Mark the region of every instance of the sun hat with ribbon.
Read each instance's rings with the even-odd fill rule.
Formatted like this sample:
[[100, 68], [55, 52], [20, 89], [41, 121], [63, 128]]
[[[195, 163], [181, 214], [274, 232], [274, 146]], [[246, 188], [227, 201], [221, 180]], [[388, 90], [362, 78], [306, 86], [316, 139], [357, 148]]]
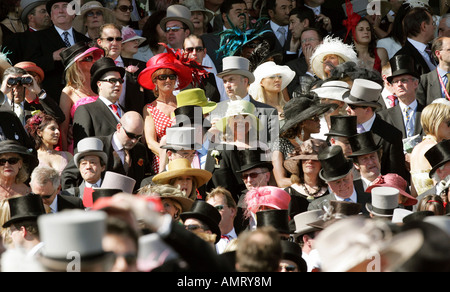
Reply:
[[185, 176], [191, 176], [195, 178], [197, 182], [197, 187], [200, 187], [207, 183], [212, 177], [212, 173], [208, 171], [200, 169], [192, 168], [191, 164], [188, 159], [180, 158], [169, 162], [167, 171], [158, 174], [153, 177], [152, 181], [157, 184], [169, 184], [170, 180], [178, 177]]
[[85, 18], [87, 13], [92, 10], [99, 10], [102, 12], [103, 16], [104, 23], [115, 23], [116, 19], [116, 18], [112, 10], [103, 6], [100, 2], [96, 1], [88, 1], [82, 6], [80, 10], [80, 14], [77, 15], [73, 21], [73, 28], [77, 31], [83, 34], [87, 33], [87, 28], [85, 24]]

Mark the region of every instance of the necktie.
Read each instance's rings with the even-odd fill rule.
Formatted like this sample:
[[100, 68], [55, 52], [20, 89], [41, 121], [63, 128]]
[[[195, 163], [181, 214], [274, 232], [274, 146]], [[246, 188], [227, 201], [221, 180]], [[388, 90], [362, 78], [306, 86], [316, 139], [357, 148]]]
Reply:
[[69, 32], [65, 31], [63, 33], [63, 40], [66, 46], [67, 47], [71, 47], [71, 46], [70, 42], [68, 38]]
[[363, 125], [362, 124], [358, 124], [357, 127], [357, 133], [360, 133], [358, 134], [362, 133], [366, 132], [366, 131]]
[[282, 47], [284, 47], [284, 46], [286, 39], [285, 35], [286, 31], [287, 30], [283, 27], [279, 27], [277, 30], [278, 33], [280, 34], [279, 41]]
[[131, 158], [128, 150], [124, 149], [123, 152], [124, 150], [124, 166], [123, 164], [125, 172], [128, 173], [129, 169], [131, 165]]
[[405, 122], [406, 120], [405, 126], [407, 137], [408, 137], [412, 136], [413, 132], [412, 134], [411, 116], [411, 113], [410, 115], [411, 108], [409, 106], [404, 109], [405, 115]]
[[390, 107], [394, 107], [396, 104], [397, 97], [394, 95], [390, 95], [391, 96], [388, 96], [389, 101], [390, 99]]
[[349, 198], [345, 198], [344, 201], [347, 202], [351, 202], [353, 201]]
[[50, 206], [49, 206], [45, 204], [44, 203], [44, 207], [47, 214], [51, 214], [52, 212]]
[[83, 197], [83, 204], [85, 208], [87, 208], [92, 207], [93, 203], [93, 198], [92, 193], [93, 195], [93, 189], [91, 188], [87, 188], [87, 186], [84, 190]]
[[432, 53], [432, 51], [430, 47], [431, 46], [427, 46], [425, 50], [425, 51], [428, 55], [431, 63], [435, 66], [437, 65]]
[[117, 105], [113, 104], [110, 105], [110, 106], [115, 114], [119, 117], [119, 119], [121, 118], [119, 110]]

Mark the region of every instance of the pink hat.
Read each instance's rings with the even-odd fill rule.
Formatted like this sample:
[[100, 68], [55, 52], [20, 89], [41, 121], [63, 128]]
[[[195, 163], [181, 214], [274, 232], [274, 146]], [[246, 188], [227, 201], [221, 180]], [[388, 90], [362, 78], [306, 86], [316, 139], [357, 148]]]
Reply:
[[394, 173], [390, 173], [383, 176], [384, 175], [382, 175], [375, 179], [372, 183], [366, 190], [366, 192], [370, 193], [373, 188], [378, 187], [392, 187], [398, 189], [400, 194], [401, 195], [408, 198], [408, 200], [402, 204], [405, 206], [411, 206], [417, 204], [418, 200], [405, 191], [407, 187], [407, 183], [405, 179], [404, 179], [400, 176]]
[[256, 214], [260, 206], [267, 206], [275, 209], [282, 210], [287, 210], [291, 199], [290, 195], [285, 191], [277, 187], [269, 186], [261, 187], [250, 190], [245, 196], [245, 201], [247, 205], [247, 210], [251, 211], [251, 212]]

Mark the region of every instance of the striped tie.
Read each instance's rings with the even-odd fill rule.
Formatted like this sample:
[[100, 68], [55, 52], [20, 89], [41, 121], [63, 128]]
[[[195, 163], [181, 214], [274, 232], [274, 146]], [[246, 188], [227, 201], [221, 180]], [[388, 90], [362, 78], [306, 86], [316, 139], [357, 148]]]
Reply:
[[63, 33], [63, 40], [66, 46], [67, 47], [71, 47], [71, 46], [70, 42], [68, 38], [69, 32], [65, 31]]

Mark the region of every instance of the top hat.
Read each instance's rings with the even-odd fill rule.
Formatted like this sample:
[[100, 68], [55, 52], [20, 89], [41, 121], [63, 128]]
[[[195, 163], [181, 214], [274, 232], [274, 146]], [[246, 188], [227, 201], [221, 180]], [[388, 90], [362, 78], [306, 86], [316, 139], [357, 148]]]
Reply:
[[114, 23], [116, 22], [116, 18], [112, 10], [108, 8], [103, 6], [100, 2], [96, 1], [87, 1], [82, 7], [81, 5], [80, 13], [74, 19], [72, 24], [74, 29], [79, 32], [83, 34], [86, 34], [87, 30], [87, 28], [85, 24], [85, 14], [92, 10], [98, 10], [102, 11], [103, 15], [104, 23]]
[[22, 158], [25, 164], [27, 164], [29, 172], [31, 173], [34, 168], [38, 166], [39, 162], [37, 156], [33, 154], [33, 150], [32, 149], [28, 149], [20, 144], [20, 143], [14, 140], [3, 140], [5, 141], [0, 141], [0, 154], [9, 153], [14, 153], [19, 154]]
[[46, 9], [49, 15], [51, 16], [52, 8], [53, 5], [60, 2], [69, 3], [73, 2], [70, 0], [48, 0], [50, 1], [46, 1]]
[[221, 237], [221, 232], [219, 226], [221, 220], [221, 216], [218, 210], [207, 202], [199, 200], [195, 200], [190, 211], [181, 213], [180, 217], [184, 221], [189, 218], [193, 218], [201, 221], [207, 225], [213, 233], [217, 235], [215, 243], [219, 241]]
[[316, 93], [319, 97], [320, 98], [325, 99], [329, 99], [341, 101], [343, 102], [344, 98], [348, 97], [348, 96], [350, 92], [350, 87], [348, 83], [343, 81], [328, 81], [323, 83], [320, 87], [311, 90], [311, 91]]
[[323, 140], [319, 139], [309, 139], [301, 144], [298, 155], [290, 157], [284, 161], [284, 166], [291, 174], [300, 175], [300, 171], [299, 160], [318, 160], [318, 154], [320, 151], [328, 146], [327, 142]]
[[289, 260], [294, 262], [297, 264], [299, 273], [300, 272], [307, 272], [307, 265], [305, 261], [302, 257], [302, 252], [301, 247], [297, 243], [289, 241], [283, 240], [281, 241], [282, 253], [282, 259]]
[[161, 148], [164, 149], [179, 151], [182, 150], [200, 150], [202, 147], [201, 140], [202, 142], [202, 133], [197, 130], [196, 128], [192, 127], [171, 127], [166, 129], [166, 145], [162, 145]]
[[388, 82], [391, 83], [394, 78], [398, 76], [405, 75], [410, 75], [415, 77], [416, 78], [420, 78], [420, 76], [416, 71], [414, 66], [415, 60], [409, 55], [398, 55], [390, 59], [390, 63], [392, 72], [391, 76], [387, 77]]
[[252, 72], [249, 71], [250, 61], [246, 58], [238, 56], [229, 56], [222, 59], [223, 67], [223, 71], [217, 74], [217, 77], [222, 78], [225, 76], [230, 75], [241, 75], [249, 79], [249, 84], [253, 83], [255, 81], [255, 77]]
[[191, 19], [191, 11], [187, 7], [183, 5], [176, 4], [168, 7], [166, 11], [166, 17], [165, 17], [161, 20], [160, 25], [163, 31], [165, 32], [166, 30], [166, 23], [174, 20], [179, 21], [183, 23], [187, 26], [191, 33], [192, 35], [194, 32], [194, 28], [193, 24], [190, 19]]
[[[47, 2], [46, 0], [42, 1], [43, 0], [22, 0], [20, 3], [22, 10], [20, 16], [20, 18], [23, 23], [27, 23], [27, 17], [30, 12], [38, 6], [46, 4]], [[50, 11], [47, 12], [50, 14]]]
[[266, 157], [267, 153], [263, 150], [260, 148], [258, 148], [254, 150], [252, 149], [247, 149], [239, 151], [239, 159], [241, 163], [241, 169], [235, 172], [240, 173], [256, 168], [268, 168], [271, 172], [273, 168], [273, 165], [270, 160]]
[[339, 220], [346, 218], [350, 216], [355, 216], [360, 214], [362, 207], [362, 205], [358, 203], [342, 201], [333, 200], [329, 202], [329, 208], [326, 214], [322, 215], [319, 220], [306, 224], [309, 226], [322, 230]]
[[[209, 23], [214, 17], [214, 13], [213, 13], [209, 10], [205, 9], [204, 2], [203, 0], [184, 0], [183, 3], [183, 5], [187, 6], [191, 12], [194, 12], [199, 11], [204, 13], [206, 19], [208, 19], [204, 22]], [[193, 33], [193, 31], [190, 32]]]
[[174, 110], [175, 120], [175, 124], [171, 127], [193, 127], [197, 125], [199, 125], [203, 126], [204, 121], [203, 112], [202, 108], [200, 106], [196, 105], [186, 105], [184, 106], [179, 106]]
[[428, 160], [432, 168], [429, 173], [430, 178], [431, 178], [437, 169], [443, 165], [450, 161], [450, 140], [445, 140], [437, 144], [428, 150], [425, 154], [426, 159]]
[[101, 188], [93, 188], [92, 199], [93, 197], [93, 202], [96, 202], [99, 198], [104, 197], [111, 197], [116, 194], [122, 192], [122, 189]]
[[107, 171], [102, 182], [101, 188], [108, 189], [120, 189], [122, 192], [132, 194], [135, 186], [136, 182], [133, 178], [117, 173], [111, 171]]
[[22, 221], [29, 220], [35, 220], [41, 215], [46, 214], [46, 212], [42, 200], [41, 196], [32, 193], [26, 194], [28, 195], [8, 199], [9, 206], [10, 212], [10, 219], [3, 224], [2, 228], [8, 228], [12, 224]]
[[257, 228], [267, 226], [271, 226], [275, 228], [279, 233], [290, 234], [291, 232], [289, 226], [289, 217], [287, 209], [276, 209], [274, 210], [267, 210], [256, 212]]
[[197, 182], [197, 187], [200, 187], [206, 184], [212, 177], [212, 173], [208, 171], [201, 169], [192, 168], [191, 164], [188, 160], [183, 158], [179, 158], [169, 162], [167, 171], [159, 173], [153, 177], [152, 181], [157, 184], [168, 184], [171, 179], [176, 178], [182, 176], [191, 176], [195, 178]]
[[217, 106], [217, 103], [208, 100], [203, 89], [199, 88], [188, 89], [184, 90], [177, 94], [176, 98], [178, 107], [181, 107], [189, 105], [194, 105], [202, 107], [203, 114], [207, 114], [214, 110]]
[[392, 187], [376, 187], [371, 189], [372, 203], [366, 203], [366, 208], [370, 213], [380, 217], [389, 217], [393, 216], [393, 211], [398, 207], [398, 203], [399, 189]]
[[319, 171], [319, 176], [326, 182], [338, 180], [346, 176], [351, 172], [353, 168], [353, 164], [352, 160], [346, 158], [341, 147], [339, 146], [331, 146], [326, 148], [325, 148], [318, 154], [318, 158], [321, 163], [322, 168], [320, 172]]
[[364, 79], [355, 79], [353, 83], [352, 88], [348, 97], [343, 100], [349, 105], [373, 107], [377, 109], [382, 107], [378, 101], [380, 97], [382, 90], [382, 86], [377, 83], [376, 82]]
[[337, 108], [339, 106], [336, 104], [323, 104], [316, 100], [311, 99], [307, 97], [302, 97], [297, 98], [293, 98], [287, 102], [287, 103], [284, 107], [285, 123], [280, 130], [280, 134], [281, 134], [292, 128], [297, 126], [301, 122], [324, 114], [328, 112]]
[[418, 200], [406, 192], [407, 186], [407, 181], [399, 175], [394, 173], [387, 173], [389, 174], [382, 175], [376, 178], [366, 190], [366, 192], [370, 193], [372, 189], [379, 187], [391, 187], [395, 188], [399, 190], [399, 194], [407, 198], [407, 200], [402, 204], [405, 206], [412, 206], [417, 204]]
[[101, 78], [103, 75], [109, 72], [114, 71], [120, 73], [121, 78], [123, 78], [125, 74], [125, 68], [121, 67], [119, 67], [115, 64], [114, 60], [108, 57], [102, 57], [92, 65], [90, 72], [91, 74], [91, 88], [93, 92], [98, 94], [98, 88], [97, 83]]
[[370, 131], [362, 133], [358, 134], [357, 134], [351, 137], [349, 137], [349, 142], [351, 146], [352, 150], [352, 154], [347, 157], [352, 158], [372, 153], [377, 151], [381, 149], [381, 145], [377, 145], [374, 140], [373, 135], [371, 131]]
[[104, 50], [98, 47], [92, 46], [87, 43], [83, 42], [78, 42], [72, 46], [61, 51], [60, 54], [65, 71], [76, 62], [76, 61], [93, 52], [95, 52], [94, 55], [95, 55], [94, 60], [97, 60], [104, 56], [105, 53]]
[[355, 116], [331, 116], [330, 119], [331, 126], [329, 132], [324, 135], [326, 136], [352, 137], [357, 134], [357, 117]]
[[294, 220], [296, 229], [294, 233], [294, 237], [298, 237], [311, 232], [320, 230], [321, 229], [308, 225], [309, 224], [318, 221], [320, 218], [324, 213], [325, 212], [321, 209], [316, 209], [318, 210], [314, 210], [303, 212], [294, 216]]
[[104, 152], [103, 147], [104, 147], [103, 143], [100, 139], [93, 137], [88, 137], [79, 141], [77, 145], [77, 153], [75, 153], [74, 157], [74, 161], [77, 168], [79, 168], [81, 159], [86, 156], [91, 155], [97, 156], [106, 164], [108, 160], [108, 155]]

